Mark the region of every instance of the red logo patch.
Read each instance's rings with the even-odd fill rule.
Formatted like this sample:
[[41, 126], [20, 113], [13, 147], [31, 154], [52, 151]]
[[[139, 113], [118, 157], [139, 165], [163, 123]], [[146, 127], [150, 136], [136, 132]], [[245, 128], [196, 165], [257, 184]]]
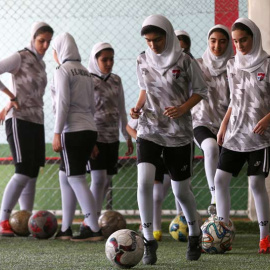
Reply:
[[173, 76], [176, 80], [180, 75], [180, 70], [172, 70]]
[[257, 79], [258, 81], [262, 81], [265, 77], [265, 73], [257, 73]]

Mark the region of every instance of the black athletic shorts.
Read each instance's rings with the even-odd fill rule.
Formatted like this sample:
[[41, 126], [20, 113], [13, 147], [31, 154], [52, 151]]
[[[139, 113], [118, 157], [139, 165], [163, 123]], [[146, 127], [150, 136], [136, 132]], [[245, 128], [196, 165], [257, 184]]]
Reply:
[[218, 165], [218, 169], [231, 173], [236, 177], [239, 173], [246, 161], [248, 164], [248, 169], [247, 174], [248, 176], [253, 175], [265, 175], [267, 178], [269, 171], [269, 147], [255, 151], [249, 152], [238, 152], [227, 149], [222, 147], [221, 151]]
[[155, 143], [141, 138], [137, 138], [136, 142], [137, 146], [137, 164], [144, 162], [151, 163], [157, 168], [159, 165], [159, 160], [162, 154], [164, 163], [167, 169], [172, 180], [176, 181], [180, 181], [185, 180], [192, 175], [192, 144], [187, 145], [179, 147], [167, 147], [161, 146]]
[[155, 179], [155, 180], [160, 182], [163, 183], [164, 178], [164, 174], [168, 174], [168, 170], [165, 165], [162, 157], [160, 157], [158, 162], [158, 165], [156, 166]]
[[61, 138], [62, 146], [63, 148], [60, 154], [61, 158], [60, 170], [65, 171], [67, 176], [82, 175], [86, 173], [86, 165], [92, 152], [94, 146], [96, 142], [97, 136], [97, 132], [88, 130], [84, 131], [72, 132], [62, 133]]
[[206, 139], [208, 138], [212, 138], [216, 140], [217, 140], [217, 136], [213, 133], [210, 130], [210, 129], [204, 126], [198, 126], [193, 130], [194, 134], [194, 140], [196, 144], [200, 147], [201, 147], [201, 143]]
[[45, 164], [45, 144], [44, 125], [39, 124], [14, 118], [11, 118], [6, 121], [6, 126], [5, 124], [7, 138], [13, 158], [15, 166], [15, 173], [22, 174], [34, 178], [38, 176], [39, 168]]

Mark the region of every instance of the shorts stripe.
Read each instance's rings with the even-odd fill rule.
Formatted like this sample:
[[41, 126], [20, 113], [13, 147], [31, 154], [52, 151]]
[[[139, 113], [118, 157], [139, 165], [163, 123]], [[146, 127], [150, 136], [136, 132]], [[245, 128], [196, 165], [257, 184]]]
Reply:
[[18, 131], [17, 126], [17, 120], [16, 118], [12, 118], [12, 124], [13, 136], [15, 148], [16, 154], [16, 161], [17, 163], [21, 163], [22, 162], [22, 158], [20, 146]]
[[269, 149], [268, 147], [264, 149], [264, 159], [263, 172], [268, 172], [269, 170]]
[[62, 150], [65, 167], [66, 173], [68, 175], [70, 175], [70, 169], [68, 160], [68, 156], [66, 151], [65, 142], [65, 137], [63, 132], [61, 135], [61, 140], [63, 148]]

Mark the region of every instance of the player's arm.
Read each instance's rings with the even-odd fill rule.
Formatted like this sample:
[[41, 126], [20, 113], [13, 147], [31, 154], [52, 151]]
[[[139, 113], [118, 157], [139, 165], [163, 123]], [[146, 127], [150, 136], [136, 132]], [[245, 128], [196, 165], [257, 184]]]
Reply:
[[140, 90], [140, 92], [138, 100], [135, 106], [136, 107], [133, 107], [130, 111], [130, 116], [134, 119], [138, 119], [139, 117], [141, 108], [144, 106], [146, 99], [146, 90]]
[[133, 128], [128, 125], [130, 124], [127, 124], [126, 127], [126, 129], [129, 134], [132, 138], [136, 140], [137, 134], [137, 133], [136, 129], [133, 129]]
[[255, 127], [254, 126], [253, 132], [259, 134], [259, 135], [263, 135], [265, 131], [269, 126], [270, 122], [270, 113], [269, 113], [259, 121]]
[[217, 143], [221, 146], [223, 145], [224, 139], [226, 132], [229, 121], [231, 115], [232, 109], [233, 108], [229, 107], [223, 119], [217, 135]]

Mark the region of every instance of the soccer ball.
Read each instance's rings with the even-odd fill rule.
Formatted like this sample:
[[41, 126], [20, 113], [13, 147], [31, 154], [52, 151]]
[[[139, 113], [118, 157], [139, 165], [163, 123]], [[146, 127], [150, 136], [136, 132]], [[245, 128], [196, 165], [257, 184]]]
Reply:
[[47, 239], [53, 236], [55, 233], [57, 229], [58, 225], [56, 217], [50, 212], [48, 211], [38, 211], [30, 217], [28, 224], [28, 226], [29, 230], [33, 237], [40, 239]]
[[25, 210], [21, 210], [14, 213], [10, 216], [9, 221], [11, 228], [14, 233], [19, 236], [29, 236], [30, 234], [28, 227], [28, 221], [31, 215], [31, 212]]
[[232, 242], [234, 238], [234, 234], [235, 234], [233, 230], [232, 223], [228, 225], [220, 221], [214, 216], [209, 218], [205, 222], [201, 227], [202, 233], [202, 248], [206, 253], [215, 254], [221, 254], [227, 251], [231, 250], [231, 248]]
[[[172, 237], [176, 240], [182, 242], [187, 242], [188, 240], [189, 231], [188, 230], [188, 225], [185, 217], [182, 211], [180, 214], [175, 217], [171, 222], [169, 226], [169, 232]], [[200, 227], [202, 224], [202, 219], [199, 213], [197, 211], [197, 220]]]
[[142, 237], [134, 231], [127, 229], [123, 229], [117, 231], [110, 235], [106, 242], [105, 249], [106, 256], [111, 263], [115, 266], [122, 268], [130, 268], [138, 264], [141, 260], [143, 256], [144, 250], [144, 243]]
[[106, 238], [107, 238], [113, 233], [118, 230], [127, 228], [126, 227], [126, 221], [122, 214], [119, 213], [119, 212], [111, 210], [109, 210], [107, 211], [99, 217], [98, 223], [100, 228], [101, 228], [103, 236]]

